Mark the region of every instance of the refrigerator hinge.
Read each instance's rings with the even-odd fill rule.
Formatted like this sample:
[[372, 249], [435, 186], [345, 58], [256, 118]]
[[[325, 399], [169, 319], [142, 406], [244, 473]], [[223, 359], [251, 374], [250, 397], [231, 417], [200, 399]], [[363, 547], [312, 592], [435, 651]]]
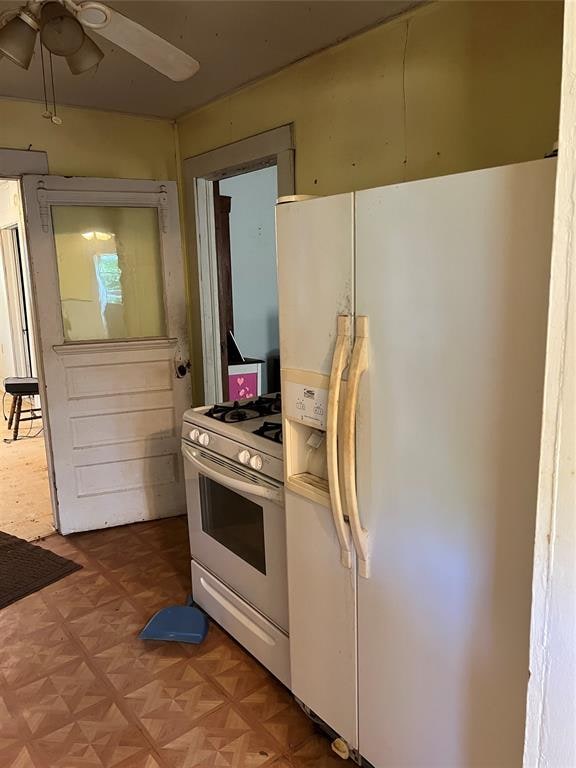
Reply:
[[363, 759], [358, 750], [350, 747], [348, 743], [343, 739], [304, 702], [294, 695], [294, 700], [310, 719], [320, 728], [331, 741], [331, 747], [335, 754], [336, 754], [344, 760], [350, 759], [355, 763], [363, 768], [374, 768]]

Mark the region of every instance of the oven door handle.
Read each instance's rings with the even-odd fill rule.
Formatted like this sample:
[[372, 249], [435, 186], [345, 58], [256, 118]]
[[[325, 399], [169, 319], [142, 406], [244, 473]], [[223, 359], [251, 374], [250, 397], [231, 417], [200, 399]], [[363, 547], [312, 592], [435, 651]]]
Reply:
[[194, 449], [183, 443], [182, 448], [182, 453], [185, 459], [189, 461], [205, 476], [215, 481], [228, 488], [239, 492], [274, 501], [281, 502], [283, 497], [282, 487], [270, 487], [248, 482], [233, 478], [211, 467], [204, 462], [197, 458], [198, 452]]

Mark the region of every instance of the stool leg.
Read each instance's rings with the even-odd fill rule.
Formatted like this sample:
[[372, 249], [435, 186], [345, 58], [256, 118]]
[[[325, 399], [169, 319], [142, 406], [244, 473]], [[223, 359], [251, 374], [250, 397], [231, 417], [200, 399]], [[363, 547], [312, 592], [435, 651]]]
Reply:
[[17, 400], [16, 404], [14, 422], [13, 439], [15, 442], [18, 438], [19, 424], [21, 412], [22, 402], [22, 396], [17, 396]]
[[17, 397], [18, 396], [12, 395], [12, 401], [11, 406], [8, 423], [8, 430], [12, 429], [12, 425], [14, 417], [14, 416]]

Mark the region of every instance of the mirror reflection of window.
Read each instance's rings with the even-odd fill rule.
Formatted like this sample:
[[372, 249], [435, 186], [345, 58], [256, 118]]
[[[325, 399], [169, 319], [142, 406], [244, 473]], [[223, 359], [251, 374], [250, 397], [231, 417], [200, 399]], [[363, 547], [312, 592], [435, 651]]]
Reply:
[[106, 329], [108, 338], [127, 337], [127, 332], [124, 315], [122, 288], [122, 273], [118, 263], [118, 253], [103, 253], [94, 255], [94, 265], [98, 288], [100, 313], [103, 325]]

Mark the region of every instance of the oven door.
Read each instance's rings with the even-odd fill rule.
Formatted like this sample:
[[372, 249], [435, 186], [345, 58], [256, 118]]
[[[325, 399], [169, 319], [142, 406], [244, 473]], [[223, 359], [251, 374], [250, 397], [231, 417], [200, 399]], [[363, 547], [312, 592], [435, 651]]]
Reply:
[[190, 541], [192, 559], [203, 566], [250, 604], [284, 630], [288, 632], [288, 615], [284, 494], [282, 484], [261, 476], [205, 449], [183, 441], [182, 452], [184, 457]]

